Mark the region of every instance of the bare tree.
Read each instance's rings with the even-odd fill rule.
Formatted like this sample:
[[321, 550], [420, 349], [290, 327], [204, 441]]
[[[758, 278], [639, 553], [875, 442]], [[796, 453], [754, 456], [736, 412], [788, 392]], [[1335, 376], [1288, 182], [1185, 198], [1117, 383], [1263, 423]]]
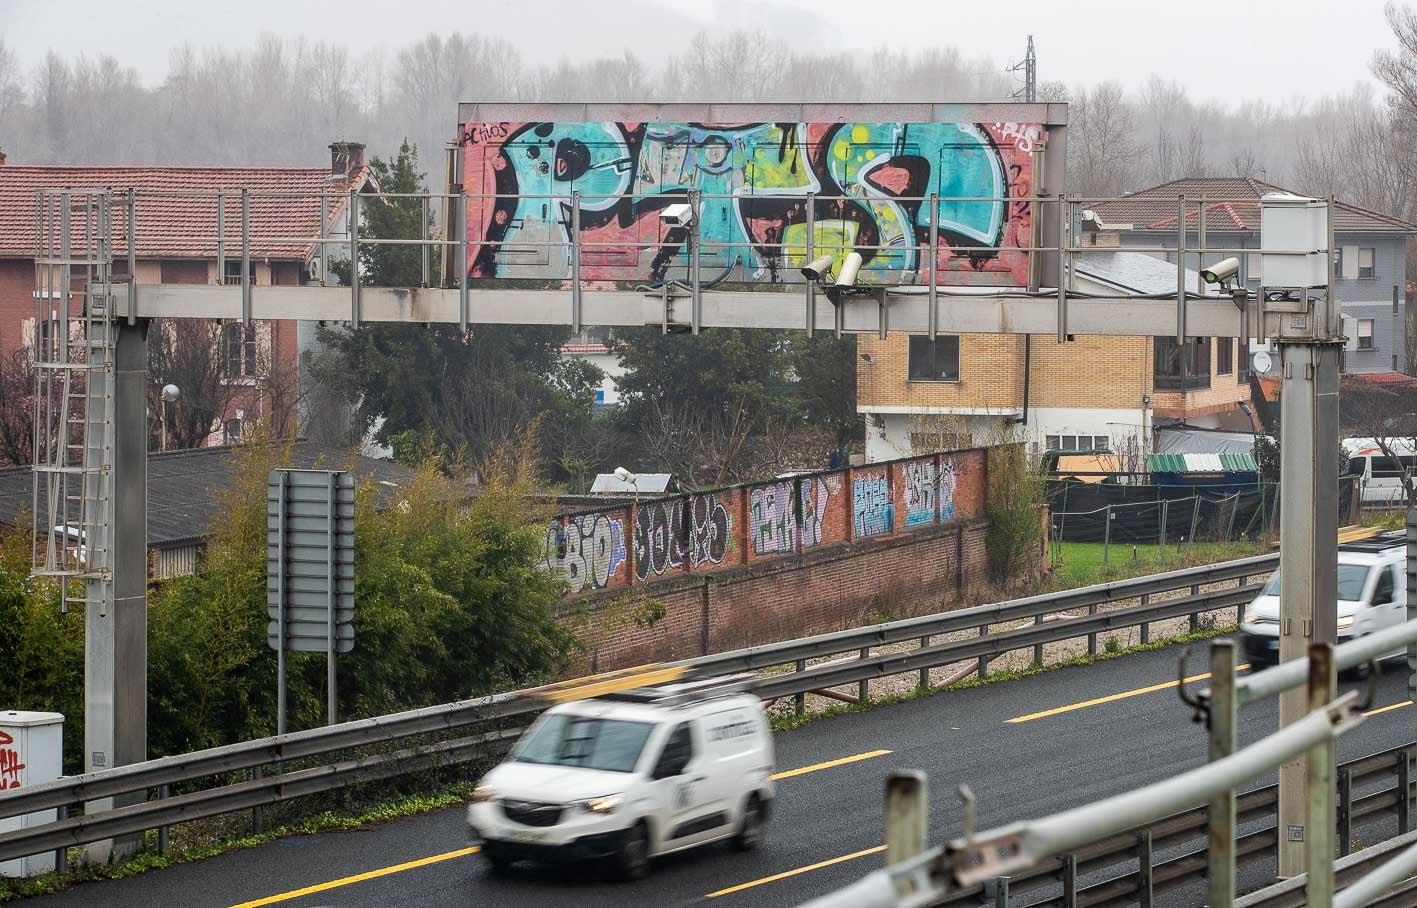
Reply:
[[25, 465], [33, 462], [34, 427], [34, 399], [35, 381], [28, 349], [19, 349], [7, 357], [0, 357], [0, 462], [9, 465]]
[[1342, 421], [1346, 430], [1355, 436], [1371, 438], [1382, 453], [1396, 465], [1408, 508], [1417, 502], [1417, 490], [1412, 471], [1399, 466], [1410, 461], [1412, 451], [1417, 450], [1417, 380], [1398, 383], [1376, 383], [1357, 376], [1346, 376], [1342, 381], [1340, 391]]
[[1144, 152], [1137, 138], [1137, 122], [1135, 112], [1125, 97], [1122, 86], [1116, 82], [1105, 82], [1090, 89], [1077, 92], [1070, 113], [1069, 169], [1083, 195], [1097, 197], [1116, 196], [1137, 187], [1130, 185]]

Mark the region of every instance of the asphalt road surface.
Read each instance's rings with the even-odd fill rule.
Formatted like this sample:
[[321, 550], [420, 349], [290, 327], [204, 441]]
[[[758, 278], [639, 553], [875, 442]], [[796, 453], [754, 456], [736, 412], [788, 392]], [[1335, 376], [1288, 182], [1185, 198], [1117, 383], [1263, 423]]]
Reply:
[[[1205, 762], [1205, 733], [1175, 695], [1178, 649], [1171, 648], [905, 702], [819, 721], [776, 736], [779, 795], [765, 845], [745, 855], [716, 844], [658, 861], [649, 879], [629, 884], [610, 881], [592, 872], [518, 865], [507, 877], [494, 877], [465, 841], [461, 806], [358, 831], [295, 837], [122, 880], [89, 883], [34, 901], [35, 907], [280, 906], [567, 906], [571, 908], [706, 905], [722, 908], [795, 905], [853, 881], [882, 864], [882, 805], [884, 776], [894, 767], [926, 770], [931, 790], [931, 843], [959, 834], [961, 813], [954, 789], [966, 781], [977, 796], [979, 829], [1047, 814], [1158, 781]], [[1417, 709], [1407, 704], [1404, 671], [1390, 663], [1381, 678], [1370, 718], [1338, 742], [1341, 762], [1417, 739]], [[1278, 706], [1273, 700], [1245, 707], [1241, 716], [1241, 746], [1275, 730]], [[1241, 868], [1241, 890], [1264, 884], [1273, 867]], [[1196, 891], [1174, 891], [1158, 902], [1179, 905], [1200, 904]], [[1362, 836], [1368, 843], [1394, 833], [1374, 827]], [[1191, 673], [1202, 672], [1203, 650], [1197, 648]]]

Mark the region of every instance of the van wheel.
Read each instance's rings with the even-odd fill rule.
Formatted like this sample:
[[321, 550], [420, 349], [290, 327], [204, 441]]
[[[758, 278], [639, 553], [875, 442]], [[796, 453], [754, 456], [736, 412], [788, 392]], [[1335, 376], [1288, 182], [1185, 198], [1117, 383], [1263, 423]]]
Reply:
[[636, 880], [644, 878], [649, 873], [649, 835], [645, 824], [642, 820], [628, 831], [616, 857], [616, 863], [619, 874], [624, 880]]
[[763, 807], [759, 796], [755, 793], [750, 796], [744, 808], [738, 831], [732, 841], [733, 849], [740, 851], [749, 851], [755, 849], [762, 843], [765, 832]]
[[507, 855], [497, 852], [489, 851], [484, 847], [483, 852], [483, 856], [487, 863], [490, 873], [495, 876], [502, 876], [507, 874], [513, 862]]

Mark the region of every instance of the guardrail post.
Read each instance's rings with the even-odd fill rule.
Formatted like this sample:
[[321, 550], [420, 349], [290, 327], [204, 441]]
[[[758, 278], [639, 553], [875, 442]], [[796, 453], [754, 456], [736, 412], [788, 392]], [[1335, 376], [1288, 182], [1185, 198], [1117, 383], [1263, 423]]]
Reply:
[[1411, 754], [1404, 750], [1397, 755], [1397, 787], [1400, 794], [1397, 801], [1398, 827], [1398, 834], [1405, 834], [1411, 830], [1411, 801], [1410, 776]]
[[[979, 655], [977, 662], [977, 675], [981, 680], [987, 675], [989, 659], [988, 655]], [[988, 635], [989, 625], [980, 625], [980, 638]]]
[[[805, 711], [805, 693], [798, 693], [794, 695], [794, 708], [796, 716], [800, 717], [804, 715]], [[795, 662], [795, 672], [801, 672], [805, 670], [805, 660], [800, 659]]]
[[[1307, 904], [1313, 906], [1331, 905], [1334, 888], [1333, 861], [1336, 820], [1334, 809], [1334, 745], [1331, 738], [1309, 749], [1305, 761], [1306, 773], [1305, 788], [1307, 793], [1306, 842], [1307, 871], [1306, 894]], [[1308, 709], [1312, 711], [1322, 708], [1336, 696], [1336, 670], [1332, 645], [1317, 642], [1309, 647]]]
[[[1087, 634], [1088, 653], [1089, 657], [1095, 657], [1097, 653], [1097, 634], [1094, 632]], [[1089, 617], [1094, 617], [1097, 613], [1097, 608], [1095, 603], [1088, 606], [1088, 613]]]
[[[160, 855], [167, 855], [169, 848], [169, 827], [165, 825], [158, 827], [158, 850]], [[158, 801], [164, 800], [170, 795], [170, 788], [168, 784], [158, 785]]]
[[[252, 830], [254, 835], [258, 835], [262, 833], [263, 829], [263, 806], [258, 804], [252, 807]], [[264, 776], [263, 767], [258, 765], [252, 769], [252, 777], [253, 781], [261, 780]]]
[[[1149, 643], [1149, 622], [1142, 622], [1140, 626], [1140, 642], [1144, 645]], [[1149, 594], [1143, 594], [1140, 598], [1140, 604], [1144, 606], [1149, 604], [1150, 598]]]
[[1066, 908], [1077, 908], [1077, 853], [1070, 853], [1062, 857], [1062, 869], [1063, 903]]
[[928, 847], [928, 785], [926, 773], [915, 770], [894, 770], [887, 776], [885, 798], [885, 823], [886, 865], [894, 865], [918, 856]]
[[1154, 860], [1152, 836], [1150, 829], [1144, 829], [1138, 833], [1137, 851], [1138, 855], [1138, 873], [1137, 898], [1139, 908], [1152, 908], [1153, 900], [1153, 864]]
[[988, 881], [984, 884], [984, 894], [987, 899], [991, 900], [990, 904], [996, 908], [1008, 908], [1010, 902], [1009, 895], [1009, 884], [1010, 878], [1005, 876]]
[[1346, 856], [1351, 852], [1352, 838], [1352, 796], [1351, 773], [1348, 768], [1339, 769], [1338, 784], [1338, 833], [1339, 837], [1338, 848], [1339, 856]]
[[[858, 683], [858, 702], [863, 703], [867, 702], [869, 695], [869, 679], [862, 678]], [[870, 648], [866, 647], [859, 650], [859, 657], [863, 660], [870, 658]]]
[[[1189, 616], [1189, 629], [1194, 634], [1199, 628], [1199, 614], [1193, 611]], [[1200, 594], [1199, 585], [1192, 585], [1190, 589], [1190, 595], [1194, 597]]]
[[[1212, 799], [1208, 807], [1207, 876], [1210, 908], [1228, 908], [1233, 904], [1235, 884], [1236, 853], [1235, 840], [1237, 807], [1235, 792], [1231, 789]], [[1219, 640], [1212, 644], [1208, 760], [1213, 763], [1233, 754], [1237, 743], [1236, 721], [1237, 707], [1235, 689], [1235, 643], [1230, 640]]]
[[[68, 863], [67, 856], [68, 849], [67, 846], [59, 846], [54, 850], [55, 871], [61, 874], [66, 872]], [[62, 805], [57, 808], [56, 821], [63, 821], [67, 819], [68, 813], [68, 809], [66, 805]]]
[[[919, 677], [918, 686], [923, 689], [929, 686], [929, 668], [921, 668], [919, 671]], [[930, 637], [927, 635], [920, 638], [920, 647], [925, 648], [929, 646]]]
[[[1043, 665], [1043, 643], [1036, 643], [1033, 648], [1033, 664], [1038, 665]], [[1035, 626], [1041, 626], [1043, 622], [1043, 615], [1035, 616], [1034, 623]]]

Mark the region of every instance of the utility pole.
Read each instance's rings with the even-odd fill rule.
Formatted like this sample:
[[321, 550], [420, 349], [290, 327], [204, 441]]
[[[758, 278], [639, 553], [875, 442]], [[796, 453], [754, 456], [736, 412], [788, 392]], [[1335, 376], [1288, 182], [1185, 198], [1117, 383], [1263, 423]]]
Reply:
[[1036, 57], [1033, 36], [1028, 35], [1026, 54], [1023, 62], [1010, 66], [1012, 72], [1024, 71], [1024, 87], [1010, 96], [1016, 100], [1021, 99], [1029, 103], [1037, 102]]
[[[1281, 447], [1280, 662], [1307, 657], [1312, 644], [1336, 642], [1338, 375], [1342, 347], [1341, 310], [1332, 291], [1333, 201], [1266, 196], [1262, 203], [1262, 248], [1286, 252], [1263, 254], [1265, 283], [1277, 299], [1266, 299], [1263, 287], [1259, 298], [1265, 334], [1277, 342], [1281, 361]], [[1332, 821], [1307, 815], [1306, 766], [1332, 760], [1332, 743], [1326, 743], [1279, 768], [1278, 873], [1284, 879], [1306, 871], [1306, 849], [1315, 825]], [[1298, 687], [1280, 696], [1280, 727], [1285, 727], [1301, 719], [1310, 709], [1307, 690]], [[1313, 229], [1321, 213], [1325, 225]], [[1310, 292], [1322, 285], [1322, 298]], [[1317, 243], [1325, 248], [1304, 253]], [[1330, 682], [1329, 701], [1337, 694]]]

